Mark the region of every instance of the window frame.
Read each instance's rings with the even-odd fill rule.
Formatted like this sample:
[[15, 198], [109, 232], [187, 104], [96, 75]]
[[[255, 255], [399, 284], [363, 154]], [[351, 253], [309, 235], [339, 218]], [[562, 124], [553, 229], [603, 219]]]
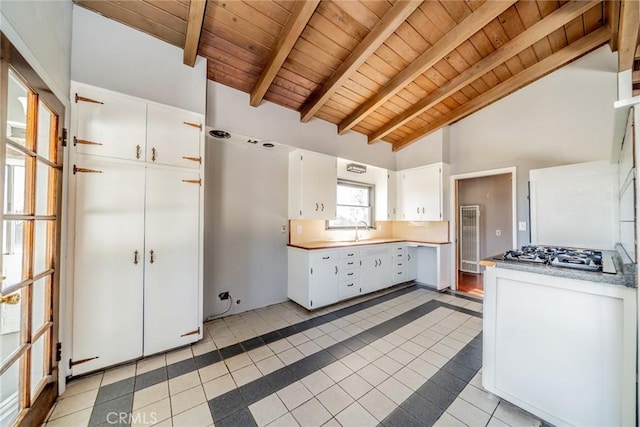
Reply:
[[[341, 185], [368, 189], [369, 193], [369, 203], [368, 207], [370, 208], [370, 214], [369, 229], [376, 229], [377, 225], [376, 223], [375, 206], [375, 184], [338, 178], [336, 184], [336, 189]], [[325, 220], [325, 230], [353, 230], [356, 228], [355, 224], [345, 226], [331, 225], [332, 220]], [[346, 205], [337, 203], [337, 196], [336, 199], [336, 213], [339, 206], [356, 207], [365, 207], [365, 205]]]

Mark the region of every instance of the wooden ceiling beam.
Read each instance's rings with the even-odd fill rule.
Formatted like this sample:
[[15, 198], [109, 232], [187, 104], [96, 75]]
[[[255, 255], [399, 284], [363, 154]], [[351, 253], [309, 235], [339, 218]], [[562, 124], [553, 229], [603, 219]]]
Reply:
[[370, 32], [354, 50], [334, 73], [325, 83], [319, 93], [307, 104], [303, 108], [301, 112], [301, 122], [307, 122], [356, 71], [384, 42], [415, 10], [422, 2], [422, 0], [399, 0], [394, 5], [373, 28]]
[[304, 0], [302, 1], [297, 1], [290, 17], [273, 51], [267, 63], [250, 94], [250, 105], [256, 107], [259, 105], [276, 76], [314, 12], [320, 1], [321, 0]]
[[503, 0], [501, 1], [487, 1], [450, 31], [391, 80], [372, 97], [344, 119], [338, 126], [338, 134], [344, 134], [378, 107], [423, 73], [433, 66], [462, 43], [514, 4], [516, 0]]
[[637, 0], [621, 0], [620, 19], [618, 33], [618, 71], [621, 72], [627, 70], [632, 69], [635, 55], [636, 48], [638, 44], [638, 36], [640, 21], [640, 2]]
[[188, 66], [193, 67], [195, 63], [205, 14], [206, 4], [207, 4], [206, 0], [190, 0], [187, 25], [184, 48], [183, 63]]
[[474, 81], [493, 69], [516, 55], [523, 50], [542, 39], [555, 30], [566, 24], [595, 6], [601, 4], [600, 0], [590, 1], [571, 1], [555, 11], [520, 34], [489, 55], [473, 65], [443, 86], [435, 90], [425, 98], [408, 109], [367, 137], [370, 144], [380, 140], [390, 133]]
[[458, 108], [442, 116], [431, 123], [419, 129], [404, 139], [393, 144], [393, 151], [397, 151], [444, 126], [459, 120], [504, 97], [592, 50], [608, 42], [611, 37], [611, 31], [605, 27], [601, 27], [564, 48], [512, 77], [495, 87], [464, 104]]

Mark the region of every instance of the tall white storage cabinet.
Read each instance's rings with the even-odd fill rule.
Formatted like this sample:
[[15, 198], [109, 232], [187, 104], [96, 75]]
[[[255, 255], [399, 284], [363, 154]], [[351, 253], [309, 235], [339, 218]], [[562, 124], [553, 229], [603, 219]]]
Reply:
[[[202, 337], [202, 168], [203, 116], [74, 82], [72, 97], [77, 93], [79, 97], [72, 109], [72, 134], [77, 142], [70, 152], [74, 173], [70, 177], [70, 197], [75, 205], [72, 210], [75, 217], [73, 299], [73, 320], [72, 376], [195, 342]], [[117, 111], [120, 103], [137, 113], [125, 119], [127, 128], [135, 130], [136, 139], [127, 137], [121, 142]], [[145, 114], [138, 114], [140, 104]], [[120, 142], [129, 148], [117, 147]]]

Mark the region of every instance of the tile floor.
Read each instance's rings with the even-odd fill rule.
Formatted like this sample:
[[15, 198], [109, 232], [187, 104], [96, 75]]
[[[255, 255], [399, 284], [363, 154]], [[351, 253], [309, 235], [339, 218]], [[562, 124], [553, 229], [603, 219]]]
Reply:
[[287, 302], [205, 323], [205, 338], [194, 345], [71, 381], [49, 415], [45, 426], [130, 425], [187, 426], [377, 426], [536, 426], [542, 422], [514, 406], [484, 391], [481, 386], [482, 304], [471, 297], [438, 293], [420, 286], [413, 285], [356, 299], [312, 312]]

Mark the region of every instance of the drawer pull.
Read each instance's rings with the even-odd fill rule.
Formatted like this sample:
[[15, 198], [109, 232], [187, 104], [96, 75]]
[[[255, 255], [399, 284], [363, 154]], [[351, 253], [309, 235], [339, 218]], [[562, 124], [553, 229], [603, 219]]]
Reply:
[[396, 256], [401, 257], [402, 257], [402, 254], [399, 254]]
[[337, 276], [338, 272], [338, 268], [339, 267], [335, 266], [335, 273]]
[[354, 283], [350, 283], [352, 284], [348, 284], [347, 287], [351, 287], [354, 286]]
[[354, 256], [354, 253], [351, 253], [347, 254], [348, 257], [350, 257]]
[[325, 260], [330, 258], [330, 256], [323, 256], [322, 259], [326, 259]]
[[347, 265], [352, 265], [355, 263], [353, 262], [348, 262]]
[[347, 274], [349, 276], [351, 276], [355, 273], [352, 272]]

